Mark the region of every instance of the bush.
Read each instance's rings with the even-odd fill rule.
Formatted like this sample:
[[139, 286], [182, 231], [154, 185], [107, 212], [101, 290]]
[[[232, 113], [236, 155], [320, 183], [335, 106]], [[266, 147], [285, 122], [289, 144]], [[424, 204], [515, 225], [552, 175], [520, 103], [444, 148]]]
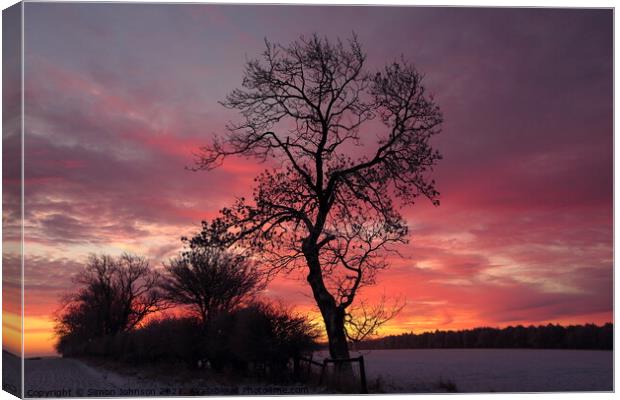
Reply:
[[212, 368], [218, 371], [231, 370], [237, 373], [247, 373], [264, 374], [274, 378], [281, 378], [286, 374], [289, 360], [316, 349], [315, 339], [318, 335], [315, 327], [302, 316], [294, 314], [282, 307], [264, 303], [255, 303], [247, 307], [228, 313], [222, 313], [205, 327], [199, 319], [191, 318], [174, 318], [166, 317], [151, 321], [144, 326], [132, 331], [91, 339], [84, 343], [67, 335], [57, 345], [63, 356], [85, 356], [104, 357], [134, 364], [164, 362], [183, 362], [195, 367], [199, 360], [206, 359], [210, 362]]
[[135, 362], [178, 361], [186, 362], [190, 365], [196, 365], [198, 360], [204, 356], [203, 342], [204, 338], [203, 331], [197, 319], [191, 318], [165, 318], [152, 321], [145, 326], [129, 335], [134, 340], [130, 348], [135, 350], [129, 352], [129, 357]]
[[214, 321], [209, 330], [207, 356], [213, 367], [220, 370], [227, 367], [246, 372], [250, 368], [263, 369], [273, 376], [281, 375], [286, 370], [287, 364], [291, 358], [299, 356], [315, 349], [315, 339], [317, 335], [316, 328], [302, 316], [294, 315], [289, 311], [275, 305], [263, 303], [256, 303], [230, 314], [224, 315]]
[[192, 318], [171, 318], [167, 317], [152, 321], [137, 330], [91, 339], [85, 343], [74, 340], [70, 337], [62, 338], [57, 347], [63, 356], [87, 356], [102, 357], [135, 363], [147, 363], [161, 361], [180, 361], [195, 365], [199, 359], [205, 357], [203, 330], [197, 320]]

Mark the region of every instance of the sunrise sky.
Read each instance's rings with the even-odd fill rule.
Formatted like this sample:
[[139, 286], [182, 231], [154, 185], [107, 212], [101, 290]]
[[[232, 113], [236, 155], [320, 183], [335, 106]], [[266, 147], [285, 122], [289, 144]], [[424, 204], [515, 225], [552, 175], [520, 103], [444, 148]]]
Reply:
[[[377, 286], [362, 293], [368, 300], [386, 294], [407, 298], [407, 305], [382, 333], [526, 324], [604, 322], [612, 321], [612, 10], [481, 9], [357, 7], [160, 5], [26, 3], [25, 10], [25, 195], [25, 288], [25, 342], [27, 355], [52, 353], [51, 315], [63, 293], [71, 288], [70, 279], [91, 253], [134, 252], [149, 257], [156, 266], [179, 250], [181, 236], [197, 232], [201, 219], [210, 218], [237, 196], [250, 196], [253, 177], [264, 167], [251, 160], [231, 159], [215, 172], [189, 172], [193, 152], [236, 115], [216, 103], [241, 83], [244, 60], [262, 52], [265, 38], [286, 44], [304, 33], [346, 38], [355, 30], [368, 55], [368, 68], [375, 69], [403, 55], [425, 75], [426, 86], [441, 107], [446, 121], [434, 144], [444, 156], [435, 174], [442, 201], [439, 208], [424, 200], [402, 211], [411, 227], [411, 242], [400, 249], [404, 257], [391, 259], [391, 268], [380, 275]], [[303, 279], [280, 277], [269, 286], [266, 295], [314, 313], [310, 293]]]

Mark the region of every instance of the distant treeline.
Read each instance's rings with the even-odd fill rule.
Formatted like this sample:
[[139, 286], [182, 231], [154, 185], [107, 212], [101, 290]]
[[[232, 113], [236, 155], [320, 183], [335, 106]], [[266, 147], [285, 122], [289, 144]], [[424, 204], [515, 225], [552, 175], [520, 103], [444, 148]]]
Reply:
[[357, 349], [408, 349], [431, 348], [526, 348], [549, 349], [590, 349], [613, 350], [613, 326], [610, 322], [602, 326], [598, 326], [593, 324], [564, 326], [551, 324], [538, 326], [510, 326], [502, 329], [486, 327], [455, 331], [438, 331], [419, 334], [410, 333], [385, 337], [361, 342], [355, 345]]

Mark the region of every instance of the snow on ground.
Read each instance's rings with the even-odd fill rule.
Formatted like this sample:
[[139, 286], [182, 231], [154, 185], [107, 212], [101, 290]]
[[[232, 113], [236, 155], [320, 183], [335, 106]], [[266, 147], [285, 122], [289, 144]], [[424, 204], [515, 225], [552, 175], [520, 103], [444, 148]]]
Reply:
[[17, 356], [7, 351], [3, 350], [2, 353], [2, 389], [17, 396], [21, 390], [21, 359]]
[[87, 395], [86, 391], [90, 389], [104, 392], [117, 390], [117, 386], [107, 380], [105, 375], [94, 370], [78, 360], [63, 358], [43, 358], [39, 359], [25, 360], [25, 397], [56, 397], [83, 396]]
[[554, 391], [613, 391], [613, 351], [515, 349], [407, 349], [405, 350], [374, 350], [355, 353], [364, 355], [367, 375], [369, 384], [381, 377], [385, 391], [425, 391], [441, 381], [450, 381], [454, 383], [458, 392], [531, 392]]
[[[487, 349], [417, 349], [412, 350], [381, 350], [363, 351], [368, 381], [371, 388], [380, 380], [380, 390], [387, 392], [422, 392], [437, 391], [439, 381], [455, 383], [457, 392], [518, 392], [613, 391], [613, 351], [557, 350]], [[242, 394], [240, 387], [219, 386], [206, 381], [177, 384], [163, 381], [157, 382], [131, 375], [123, 375], [97, 367], [93, 367], [75, 359], [59, 358], [26, 359], [25, 366], [25, 397], [80, 397], [189, 395], [256, 394], [308, 394], [304, 392], [263, 392], [270, 387], [252, 387], [251, 390], [260, 389], [260, 393], [248, 392]]]
[[142, 397], [151, 396], [183, 396], [228, 395], [237, 394], [250, 395], [307, 394], [311, 393], [309, 388], [303, 385], [281, 386], [243, 382], [233, 385], [202, 378], [195, 378], [188, 380], [179, 380], [174, 376], [166, 376], [156, 380], [126, 373], [122, 374], [102, 367], [89, 365], [80, 360], [68, 358], [55, 358], [27, 359], [25, 363], [25, 397], [31, 398], [50, 397], [123, 397], [138, 396]]
[[93, 367], [77, 359], [65, 358], [43, 358], [26, 360], [25, 365], [25, 397], [82, 397], [143, 396], [187, 395], [198, 394], [221, 394], [233, 389], [209, 385], [204, 389], [205, 382], [197, 383], [191, 383], [187, 386], [175, 384], [170, 384], [167, 380], [158, 382], [131, 375], [123, 375], [98, 367]]

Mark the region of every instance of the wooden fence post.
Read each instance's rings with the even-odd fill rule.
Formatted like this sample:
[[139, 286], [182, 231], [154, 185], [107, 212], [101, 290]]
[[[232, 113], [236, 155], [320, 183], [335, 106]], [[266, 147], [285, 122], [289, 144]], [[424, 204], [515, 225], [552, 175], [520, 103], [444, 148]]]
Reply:
[[362, 394], [368, 394], [368, 390], [367, 385], [365, 368], [364, 357], [360, 355], [359, 359], [360, 371], [360, 376], [361, 384]]
[[319, 381], [319, 385], [322, 385], [323, 383], [323, 379], [325, 374], [327, 362], [327, 359], [324, 359], [323, 361], [321, 373]]

